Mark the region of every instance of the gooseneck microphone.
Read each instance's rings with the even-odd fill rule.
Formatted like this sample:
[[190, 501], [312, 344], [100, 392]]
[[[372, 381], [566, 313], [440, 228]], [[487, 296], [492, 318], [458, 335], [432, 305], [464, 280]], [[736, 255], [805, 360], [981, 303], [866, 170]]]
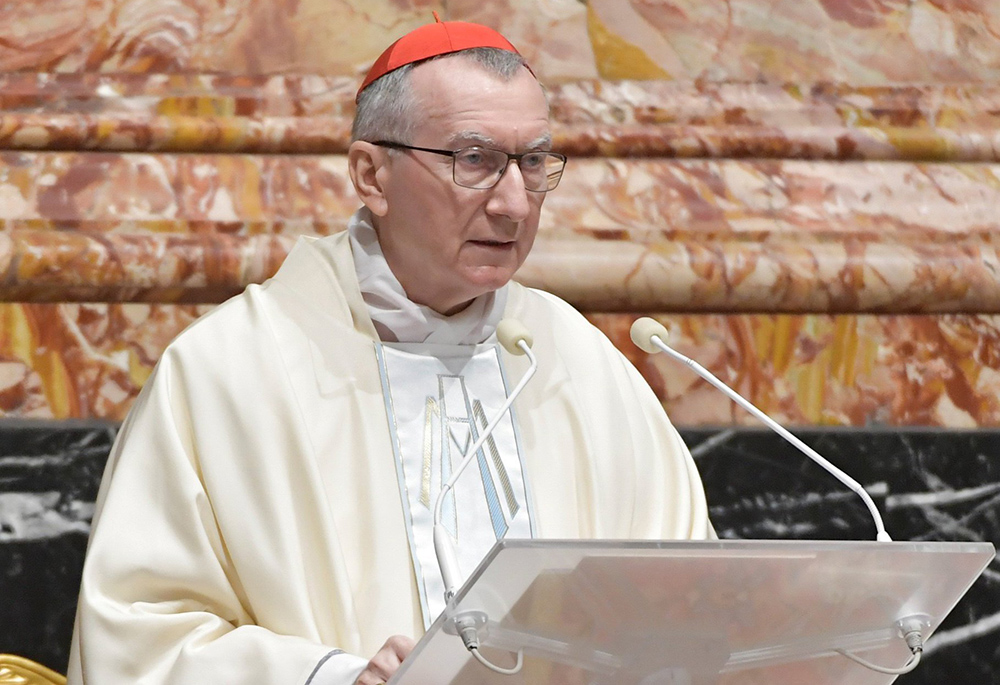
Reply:
[[446, 496], [507, 412], [514, 401], [537, 370], [537, 361], [531, 350], [533, 339], [527, 328], [517, 320], [505, 319], [499, 323], [496, 333], [498, 340], [505, 350], [514, 355], [527, 355], [530, 362], [529, 368], [480, 436], [467, 451], [462, 460], [449, 479], [443, 486], [438, 496], [434, 511], [433, 542], [445, 589], [444, 596], [446, 603], [450, 603], [455, 594], [457, 585], [460, 581], [460, 572], [455, 549], [450, 536], [445, 528], [441, 525], [442, 509]]
[[642, 350], [651, 354], [663, 351], [676, 360], [682, 362], [748, 412], [757, 418], [830, 473], [841, 482], [860, 496], [868, 508], [874, 520], [877, 532], [876, 541], [891, 542], [891, 538], [886, 531], [880, 514], [873, 500], [861, 485], [751, 403], [733, 390], [701, 365], [671, 348], [666, 344], [669, 334], [664, 326], [652, 318], [644, 317], [634, 322], [630, 331], [631, 340]]
[[[498, 340], [506, 351], [514, 355], [527, 355], [530, 363], [529, 368], [480, 436], [468, 450], [462, 460], [449, 479], [443, 486], [435, 504], [433, 531], [433, 542], [444, 586], [444, 597], [447, 607], [452, 603], [460, 577], [460, 571], [453, 542], [447, 531], [441, 524], [443, 503], [448, 492], [452, 490], [456, 482], [508, 411], [514, 401], [537, 370], [537, 360], [531, 350], [533, 339], [527, 328], [517, 320], [505, 319], [498, 324], [496, 332]], [[466, 648], [482, 665], [499, 674], [512, 675], [519, 673], [523, 665], [523, 649], [517, 650], [515, 666], [504, 668], [493, 663], [481, 654], [479, 649], [480, 643], [478, 628], [483, 617], [476, 612], [467, 612], [451, 618], [454, 628]]]

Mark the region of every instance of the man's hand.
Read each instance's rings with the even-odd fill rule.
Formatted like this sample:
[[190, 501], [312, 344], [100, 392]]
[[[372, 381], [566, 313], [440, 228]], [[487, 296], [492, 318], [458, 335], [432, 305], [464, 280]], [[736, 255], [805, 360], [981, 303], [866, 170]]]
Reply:
[[395, 635], [390, 637], [369, 662], [366, 668], [357, 679], [356, 685], [376, 685], [387, 682], [392, 675], [397, 671], [402, 661], [413, 650], [415, 643], [411, 638], [400, 635]]

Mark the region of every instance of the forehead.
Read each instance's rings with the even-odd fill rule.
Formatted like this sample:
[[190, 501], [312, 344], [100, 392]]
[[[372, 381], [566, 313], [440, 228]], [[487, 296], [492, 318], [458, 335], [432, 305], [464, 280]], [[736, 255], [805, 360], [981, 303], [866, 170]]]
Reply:
[[492, 140], [504, 147], [524, 146], [549, 136], [548, 106], [542, 88], [528, 70], [522, 67], [508, 81], [492, 74], [470, 59], [457, 56], [419, 64], [410, 74], [419, 117], [415, 133], [420, 142], [439, 144], [459, 141], [462, 136]]

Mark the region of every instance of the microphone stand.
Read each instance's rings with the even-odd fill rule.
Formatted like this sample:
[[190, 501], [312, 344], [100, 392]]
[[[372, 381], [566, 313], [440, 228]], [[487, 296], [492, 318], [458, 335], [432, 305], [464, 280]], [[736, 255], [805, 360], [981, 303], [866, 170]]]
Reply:
[[[517, 397], [537, 370], [537, 360], [530, 348], [533, 342], [530, 333], [518, 322], [511, 320], [502, 320], [497, 329], [497, 336], [502, 346], [511, 354], [527, 356], [530, 363], [529, 368], [480, 436], [468, 450], [460, 463], [440, 491], [434, 508], [433, 541], [445, 590], [446, 611], [452, 607], [460, 576], [457, 555], [449, 533], [441, 524], [443, 505], [446, 496], [504, 417]], [[483, 621], [479, 614], [457, 615], [453, 620], [455, 629], [470, 653], [485, 666], [500, 674], [511, 675], [518, 673], [523, 665], [523, 649], [517, 651], [517, 663], [512, 668], [503, 668], [492, 663], [480, 654], [477, 628]]]

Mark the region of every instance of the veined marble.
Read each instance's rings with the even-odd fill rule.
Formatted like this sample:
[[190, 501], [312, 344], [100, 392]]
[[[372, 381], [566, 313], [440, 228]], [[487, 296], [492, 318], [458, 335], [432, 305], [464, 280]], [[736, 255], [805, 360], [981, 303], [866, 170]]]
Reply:
[[[518, 276], [524, 283], [552, 290], [586, 311], [811, 312], [1000, 312], [1000, 256], [995, 207], [1000, 206], [1000, 164], [843, 163], [764, 160], [635, 160], [573, 159], [559, 188], [547, 197], [535, 249]], [[182, 301], [215, 302], [271, 275], [298, 234], [326, 234], [342, 229], [357, 205], [342, 156], [202, 155], [0, 152], [0, 159], [0, 299], [11, 301]]]
[[[791, 425], [904, 426], [942, 426], [968, 428], [1000, 425], [1000, 318], [993, 316], [900, 316], [666, 315], [656, 317], [668, 327], [672, 347], [697, 361], [778, 421]], [[589, 316], [636, 365], [659, 396], [672, 420], [680, 425], [758, 425], [754, 419], [692, 371], [662, 354], [651, 356], [639, 351], [629, 340], [628, 331], [634, 316], [595, 314]]]
[[444, 11], [441, 1], [413, 0], [354, 0], [331, 2], [320, 0], [275, 0], [271, 2], [179, 0], [167, 3], [144, 0], [57, 0], [53, 2], [21, 2], [4, 4], [0, 17], [0, 71], [111, 72], [163, 72], [178, 73], [205, 71], [253, 74], [310, 72], [352, 74], [373, 60], [392, 39], [432, 19], [431, 10]]
[[[7, 421], [0, 421], [0, 581], [7, 592], [1, 594], [0, 644], [60, 671], [65, 667], [86, 540], [98, 483], [117, 426], [92, 423]], [[1000, 447], [1000, 434], [995, 430], [897, 430], [862, 428], [800, 430], [801, 438], [860, 481], [874, 497], [890, 534], [897, 540], [935, 540], [1000, 542], [997, 524], [1000, 462], [992, 457]], [[690, 446], [705, 485], [711, 519], [722, 538], [791, 539], [806, 540], [871, 539], [875, 526], [859, 498], [773, 433], [752, 429], [682, 429], [682, 437]], [[995, 559], [926, 644], [924, 661], [916, 671], [895, 681], [911, 685], [951, 682], [992, 682], [995, 671], [995, 651], [1000, 619], [997, 609], [1000, 596], [1000, 564]]]
[[345, 157], [315, 156], [135, 154], [0, 152], [0, 225], [4, 228], [49, 228], [86, 230], [93, 221], [92, 230], [107, 231], [118, 225], [123, 233], [140, 223], [142, 232], [172, 233], [235, 232], [225, 224], [246, 222], [248, 233], [272, 233], [287, 230], [322, 232], [321, 226], [331, 218], [347, 218], [359, 204], [348, 179]]
[[[260, 4], [245, 0], [30, 0], [0, 4], [0, 301], [0, 490], [0, 632], [0, 643], [62, 669], [93, 498], [114, 427], [70, 430], [74, 418], [122, 419], [169, 340], [212, 304], [273, 272], [297, 235], [339, 231], [356, 205], [343, 165], [356, 86], [367, 67], [390, 41], [432, 17], [485, 22], [509, 35], [551, 93], [555, 147], [574, 156], [561, 188], [547, 199], [537, 248], [518, 278], [572, 299], [637, 364], [691, 444], [707, 485], [714, 522], [724, 537], [867, 537], [870, 525], [858, 504], [772, 437], [734, 426], [754, 423], [717, 391], [662, 355], [648, 357], [631, 346], [626, 332], [638, 309], [656, 314], [671, 330], [672, 342], [785, 423], [854, 426], [850, 434], [815, 433], [807, 438], [872, 488], [898, 538], [997, 539], [996, 427], [1000, 425], [1000, 266], [996, 212], [1000, 191], [1000, 3], [984, 0], [514, 0], [277, 0]], [[997, 572], [995, 564], [931, 644], [922, 669], [898, 682], [987, 682], [996, 678]], [[62, 419], [52, 443], [10, 429], [11, 417]], [[980, 427], [975, 431], [885, 433], [871, 426]], [[691, 428], [726, 423], [723, 431]]]
[[[905, 234], [921, 230], [952, 239], [962, 234], [991, 234], [996, 225], [995, 208], [1000, 200], [1000, 164], [953, 164], [894, 162], [843, 163], [793, 160], [642, 160], [571, 158], [559, 188], [547, 195], [540, 228], [544, 237], [558, 238], [604, 231], [629, 231], [629, 237], [640, 239], [656, 232], [691, 231], [702, 234], [723, 233], [857, 234], [863, 239], [873, 233]], [[344, 221], [359, 204], [349, 180], [344, 156], [291, 155], [133, 154], [0, 152], [0, 220], [5, 228], [85, 228], [86, 222], [96, 222], [94, 230], [111, 230], [117, 222], [143, 223], [157, 232], [197, 232], [214, 229], [224, 233], [228, 222], [250, 222], [257, 232], [310, 232], [314, 226]], [[43, 223], [16, 223], [36, 219]]]
[[267, 234], [243, 236], [216, 232], [196, 233], [97, 233], [77, 231], [13, 230], [0, 235], [0, 273], [9, 279], [5, 294], [7, 300], [22, 302], [92, 302], [113, 301], [220, 302], [240, 292], [250, 283], [259, 283], [275, 273], [294, 242], [294, 237]]
[[211, 308], [197, 305], [99, 304], [3, 304], [0, 310], [0, 415], [11, 417], [68, 419], [94, 417], [122, 420], [168, 343], [189, 324]]
[[[595, 231], [590, 239], [539, 239], [517, 277], [521, 283], [557, 294], [584, 311], [603, 312], [871, 312], [979, 313], [1000, 311], [1000, 283], [995, 275], [1000, 265], [999, 239], [987, 235], [961, 236], [948, 243], [937, 235], [918, 232], [898, 240], [866, 236], [817, 235], [808, 240], [777, 234], [726, 236], [671, 232], [634, 242], [613, 231]], [[219, 302], [274, 274], [295, 241], [294, 235], [195, 233], [128, 232], [128, 228], [146, 229], [141, 222], [121, 222], [108, 231], [11, 230], [0, 234], [0, 302]], [[253, 223], [233, 222], [226, 228], [253, 231]]]
[[[612, 81], [591, 79], [549, 85], [556, 147], [572, 155], [646, 157], [757, 157], [798, 159], [990, 161], [997, 160], [1000, 90], [994, 84], [864, 86], [824, 83], [718, 83], [699, 81]], [[348, 144], [358, 76], [259, 76], [132, 74], [8, 74], [0, 75], [0, 145], [9, 149], [311, 153], [344, 153]]]
[[668, 3], [645, 0], [590, 0], [588, 30], [599, 74], [606, 78], [631, 78], [638, 74], [655, 79], [694, 79], [722, 82], [834, 81], [861, 84], [995, 82], [1000, 74], [1000, 8], [990, 1], [946, 2], [935, 0], [897, 2], [890, 0], [730, 0], [724, 1], [672, 0]]
[[501, 0], [494, 2], [423, 0], [276, 0], [272, 2], [180, 0], [155, 4], [144, 0], [57, 0], [7, 3], [0, 12], [0, 71], [224, 73], [245, 74], [315, 73], [356, 76], [396, 37], [430, 20], [434, 9], [445, 19], [485, 22], [507, 33], [548, 81], [567, 81], [594, 77], [748, 82], [835, 81], [863, 84], [995, 82], [1000, 72], [1000, 12], [994, 3], [978, 0], [950, 3], [935, 0], [915, 0], [905, 3], [880, 0], [674, 0], [668, 3], [634, 0]]
[[[1000, 318], [994, 316], [669, 315], [658, 316], [669, 328], [675, 348], [692, 357], [779, 420], [796, 425], [1000, 427]], [[0, 416], [122, 419], [167, 343], [209, 307], [205, 305], [81, 304], [1, 304], [0, 318]], [[754, 425], [756, 421], [687, 369], [662, 355], [647, 356], [628, 340], [628, 329], [636, 315], [591, 313], [590, 317], [642, 372], [676, 424], [684, 426], [741, 424]]]

